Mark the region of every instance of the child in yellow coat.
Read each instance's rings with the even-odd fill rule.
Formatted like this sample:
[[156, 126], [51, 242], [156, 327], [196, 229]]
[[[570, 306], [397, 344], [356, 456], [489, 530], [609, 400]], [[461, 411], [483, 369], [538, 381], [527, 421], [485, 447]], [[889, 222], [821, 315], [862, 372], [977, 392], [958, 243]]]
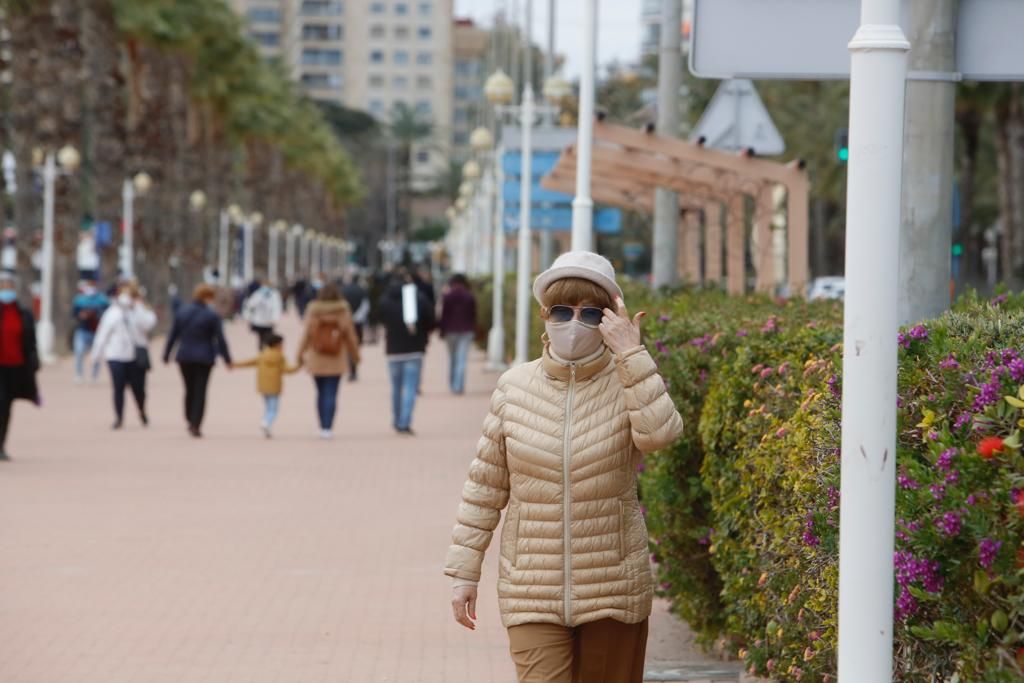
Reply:
[[283, 338], [276, 334], [270, 334], [265, 337], [265, 348], [257, 358], [234, 364], [234, 368], [245, 367], [257, 367], [257, 389], [264, 399], [265, 407], [264, 415], [261, 425], [264, 435], [268, 438], [272, 437], [271, 428], [278, 414], [281, 394], [283, 389], [283, 375], [297, 372], [302, 365], [289, 366], [282, 351], [283, 343]]

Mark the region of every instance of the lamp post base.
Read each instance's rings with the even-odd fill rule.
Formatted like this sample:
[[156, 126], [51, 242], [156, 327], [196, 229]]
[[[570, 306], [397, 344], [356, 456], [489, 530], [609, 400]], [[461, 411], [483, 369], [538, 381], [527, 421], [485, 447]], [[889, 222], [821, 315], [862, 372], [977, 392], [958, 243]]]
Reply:
[[36, 325], [37, 350], [39, 356], [40, 362], [49, 365], [56, 362], [56, 355], [54, 354], [55, 328], [51, 321], [41, 320]]
[[486, 370], [490, 372], [503, 372], [508, 369], [508, 365], [504, 361], [505, 334], [503, 328], [492, 327], [488, 336], [488, 342]]

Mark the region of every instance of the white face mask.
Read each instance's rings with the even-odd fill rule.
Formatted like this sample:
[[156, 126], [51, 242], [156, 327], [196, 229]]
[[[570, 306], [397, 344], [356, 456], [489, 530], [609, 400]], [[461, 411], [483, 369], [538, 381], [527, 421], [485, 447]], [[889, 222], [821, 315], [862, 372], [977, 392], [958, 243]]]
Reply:
[[558, 358], [568, 361], [575, 361], [595, 354], [602, 346], [604, 342], [600, 330], [586, 326], [580, 321], [575, 319], [564, 323], [546, 322], [545, 326], [552, 350]]
[[120, 294], [117, 299], [118, 304], [123, 308], [127, 308], [131, 307], [133, 302], [133, 298], [128, 294]]

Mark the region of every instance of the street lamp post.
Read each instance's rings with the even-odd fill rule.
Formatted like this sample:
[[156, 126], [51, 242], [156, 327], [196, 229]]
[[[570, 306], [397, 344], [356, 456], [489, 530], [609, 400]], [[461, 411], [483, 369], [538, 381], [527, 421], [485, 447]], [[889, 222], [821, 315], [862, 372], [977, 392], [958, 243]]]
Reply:
[[285, 270], [286, 284], [290, 286], [295, 282], [296, 276], [296, 262], [297, 242], [301, 237], [303, 230], [301, 226], [296, 224], [292, 226], [287, 235]]
[[204, 191], [196, 190], [190, 194], [189, 203], [191, 209], [199, 225], [199, 230], [203, 236], [202, 243], [202, 265], [204, 270], [209, 265], [210, 255], [210, 243], [209, 234], [206, 229], [204, 211], [207, 204], [207, 197]]
[[270, 285], [275, 286], [279, 285], [279, 238], [287, 229], [287, 223], [279, 219], [273, 223], [268, 235], [269, 244], [268, 263], [268, 281]]
[[59, 151], [56, 156], [52, 152], [45, 155], [43, 171], [44, 189], [44, 205], [43, 236], [41, 248], [41, 267], [40, 318], [36, 327], [38, 355], [44, 363], [54, 363], [55, 327], [53, 320], [53, 295], [54, 261], [56, 183], [60, 171], [57, 165], [66, 173], [74, 173], [80, 162], [80, 156], [76, 149], [67, 145]]
[[140, 172], [132, 178], [124, 180], [122, 193], [124, 228], [122, 249], [123, 249], [121, 269], [124, 279], [134, 279], [134, 201], [136, 197], [146, 194], [152, 185], [152, 180], [146, 172]]
[[246, 218], [243, 224], [243, 248], [244, 252], [243, 269], [243, 279], [246, 284], [253, 282], [255, 277], [255, 251], [254, 247], [255, 237], [255, 229], [262, 224], [263, 218], [262, 213], [255, 212]]
[[591, 196], [591, 167], [593, 132], [593, 125], [595, 114], [595, 65], [597, 0], [584, 0], [584, 42], [580, 89], [577, 153], [576, 195], [572, 205], [572, 251], [591, 251], [593, 247], [593, 202]]

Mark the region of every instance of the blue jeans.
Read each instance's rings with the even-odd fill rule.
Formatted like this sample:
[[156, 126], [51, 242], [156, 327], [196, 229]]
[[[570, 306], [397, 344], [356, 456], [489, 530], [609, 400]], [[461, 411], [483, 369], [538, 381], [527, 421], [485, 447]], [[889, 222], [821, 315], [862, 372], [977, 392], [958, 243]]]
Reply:
[[[95, 332], [79, 328], [74, 331], [73, 340], [73, 348], [76, 377], [84, 379], [85, 373], [85, 357], [92, 348], [95, 336]], [[92, 370], [92, 378], [95, 379], [99, 376], [100, 367], [99, 363], [94, 363]]]
[[456, 394], [464, 394], [465, 386], [465, 376], [468, 356], [474, 336], [472, 332], [450, 333], [445, 336], [448, 345], [450, 358], [450, 367], [449, 378], [451, 391]]
[[332, 429], [337, 405], [337, 396], [341, 379], [339, 374], [332, 376], [314, 376], [317, 390], [317, 407], [321, 429], [326, 430]]
[[130, 388], [140, 413], [144, 415], [146, 398], [145, 383], [145, 373], [139, 370], [135, 362], [108, 361], [113, 388], [113, 400], [116, 419], [119, 424], [123, 419], [125, 396], [126, 389]]
[[392, 389], [393, 424], [396, 429], [405, 430], [411, 427], [412, 417], [420, 380], [423, 358], [416, 358], [407, 360], [389, 360], [389, 366]]
[[278, 415], [280, 400], [280, 395], [264, 395], [265, 410], [262, 424], [268, 428], [273, 425]]

